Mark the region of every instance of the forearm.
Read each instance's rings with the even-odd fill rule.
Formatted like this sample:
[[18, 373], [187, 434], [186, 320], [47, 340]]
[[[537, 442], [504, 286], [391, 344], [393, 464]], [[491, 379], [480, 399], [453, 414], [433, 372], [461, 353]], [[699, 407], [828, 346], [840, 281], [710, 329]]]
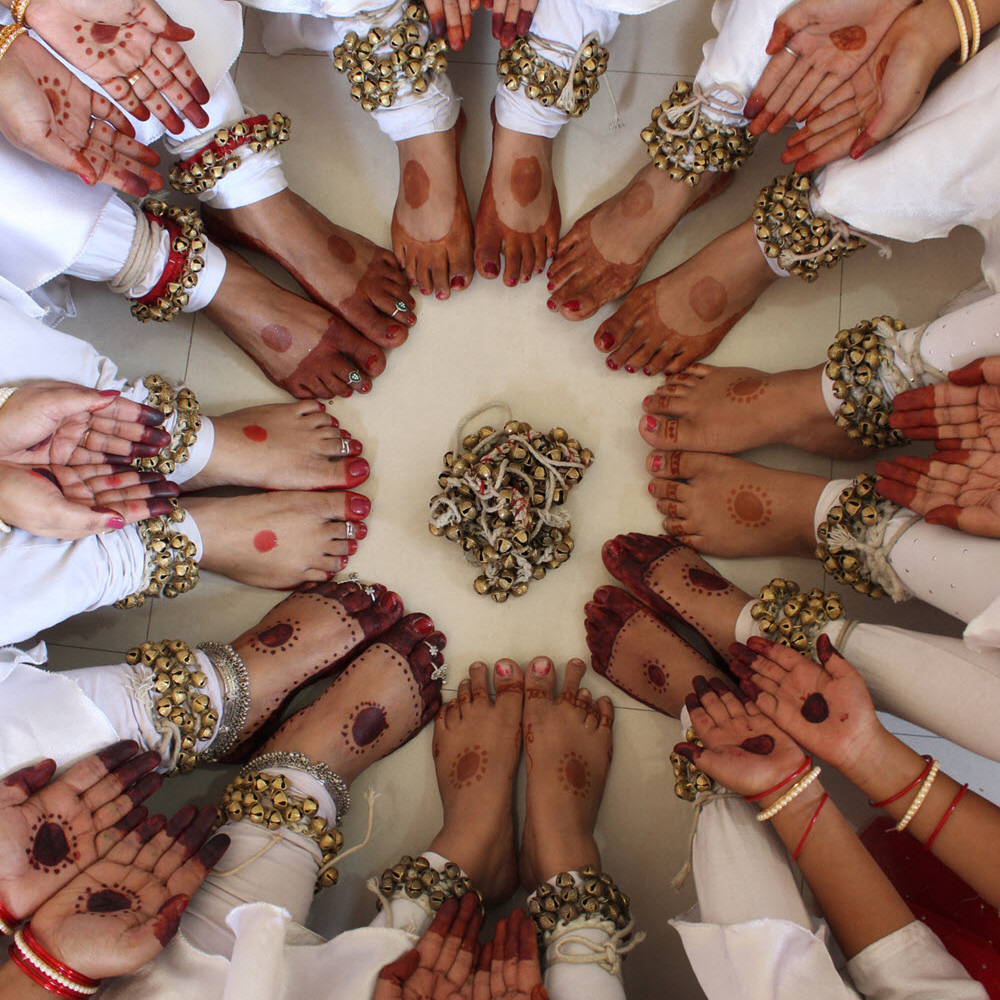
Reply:
[[[797, 859], [800, 868], [845, 956], [851, 958], [870, 945], [912, 922], [914, 917], [891, 883], [865, 848], [832, 801], [827, 800], [805, 840]], [[795, 852], [824, 795], [820, 782], [815, 783], [772, 818], [773, 827], [790, 853]], [[769, 805], [780, 796], [776, 794], [760, 803], [763, 808]]]
[[[997, 860], [995, 846], [1000, 840], [1000, 809], [970, 790], [966, 791], [936, 837], [935, 832], [963, 787], [959, 782], [939, 771], [923, 803], [906, 828], [908, 833], [924, 845], [934, 835], [930, 851], [994, 906], [1000, 906], [1000, 865]], [[924, 759], [895, 736], [883, 729], [874, 750], [854, 769], [845, 770], [845, 776], [874, 802], [884, 802], [911, 784], [927, 768]], [[899, 823], [918, 793], [919, 783], [913, 790], [884, 806], [885, 813]]]
[[7, 961], [0, 968], [0, 995], [6, 1000], [52, 1000], [53, 994], [49, 993], [46, 989], [32, 980], [11, 961]]

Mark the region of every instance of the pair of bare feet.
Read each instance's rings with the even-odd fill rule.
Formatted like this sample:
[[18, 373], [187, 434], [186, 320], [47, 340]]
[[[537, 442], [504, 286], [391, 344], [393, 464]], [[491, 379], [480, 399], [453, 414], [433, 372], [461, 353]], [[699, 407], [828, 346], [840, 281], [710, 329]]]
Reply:
[[371, 474], [360, 442], [352, 438], [316, 399], [292, 403], [255, 406], [212, 418], [215, 442], [207, 466], [197, 475], [180, 486], [180, 491], [189, 493], [220, 486], [253, 487], [267, 492], [235, 497], [186, 496], [181, 503], [197, 525], [203, 545], [200, 567], [249, 585], [286, 590], [305, 582], [327, 581], [344, 569], [368, 530], [365, 518], [371, 511], [371, 500], [355, 491]]
[[475, 271], [489, 281], [502, 276], [510, 288], [541, 273], [555, 251], [561, 223], [558, 198], [552, 174], [552, 139], [508, 130], [494, 120], [492, 159], [473, 226], [460, 168], [460, 149], [466, 121], [463, 112], [452, 129], [400, 141], [397, 145], [399, 157], [399, 191], [392, 221], [393, 248], [412, 286], [443, 301], [470, 284]]
[[610, 369], [654, 375], [663, 372], [677, 372], [710, 353], [776, 277], [759, 247], [751, 219], [713, 240], [686, 262], [661, 277], [634, 287], [658, 247], [683, 217], [723, 191], [731, 181], [731, 174], [703, 173], [701, 183], [693, 187], [674, 180], [651, 163], [638, 172], [625, 188], [582, 217], [559, 243], [548, 275], [549, 309], [574, 322], [588, 318], [609, 301], [626, 295], [618, 311], [599, 326], [593, 340]]
[[[613, 708], [609, 698], [594, 699], [588, 689], [580, 687], [586, 668], [581, 660], [568, 661], [559, 694], [555, 666], [548, 657], [536, 657], [523, 669], [511, 659], [500, 659], [491, 670], [495, 697], [491, 697], [487, 664], [474, 663], [459, 688], [457, 697], [441, 709], [435, 723], [433, 753], [444, 815], [443, 826], [429, 848], [456, 863], [471, 877], [489, 905], [506, 900], [520, 883], [530, 890], [563, 871], [579, 870], [591, 863], [600, 868], [600, 857], [593, 833], [612, 756]], [[520, 852], [516, 846], [513, 797], [513, 784], [523, 746], [527, 764], [527, 791]]]

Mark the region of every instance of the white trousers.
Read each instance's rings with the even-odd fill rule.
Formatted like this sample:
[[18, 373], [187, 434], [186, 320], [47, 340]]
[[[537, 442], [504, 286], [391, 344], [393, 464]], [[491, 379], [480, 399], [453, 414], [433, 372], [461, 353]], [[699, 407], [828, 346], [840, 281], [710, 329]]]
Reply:
[[[1000, 210], [1000, 45], [1000, 38], [985, 45], [977, 56], [942, 82], [901, 130], [857, 160], [842, 159], [818, 171], [814, 177], [813, 208], [817, 213], [838, 218], [857, 230], [911, 242], [947, 235], [954, 226], [965, 224], [979, 228], [987, 242], [982, 271], [993, 289], [1000, 287], [1000, 241], [995, 220]], [[695, 80], [703, 90], [735, 109], [732, 114], [704, 107], [704, 115], [731, 124], [746, 124], [741, 107], [769, 60], [765, 48], [775, 19], [788, 5], [787, 0], [717, 0], [711, 17], [720, 34], [704, 46], [704, 60]]]
[[[17, 528], [0, 538], [0, 645], [20, 641], [75, 614], [108, 605], [135, 592], [143, 578], [146, 553], [137, 528], [131, 524], [120, 530], [75, 541], [39, 538]], [[141, 381], [129, 384], [119, 375], [116, 365], [82, 340], [51, 329], [0, 299], [0, 385], [16, 385], [50, 377], [100, 389], [118, 389], [127, 398], [142, 403], [149, 393]], [[206, 417], [187, 462], [179, 465], [169, 479], [182, 484], [205, 469], [214, 446], [214, 427]], [[189, 513], [180, 528], [201, 551], [201, 535], [193, 518]], [[163, 425], [172, 432], [176, 414]]]

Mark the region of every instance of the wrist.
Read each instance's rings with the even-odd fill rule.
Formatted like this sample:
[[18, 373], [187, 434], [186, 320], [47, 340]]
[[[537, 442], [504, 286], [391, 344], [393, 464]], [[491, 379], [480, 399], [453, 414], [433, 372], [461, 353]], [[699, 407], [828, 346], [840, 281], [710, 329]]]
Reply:
[[0, 965], [0, 995], [6, 1000], [52, 1000], [53, 994], [23, 973], [20, 968], [12, 961], [8, 961]]
[[840, 769], [846, 778], [873, 802], [882, 801], [896, 794], [923, 769], [924, 763], [920, 755], [880, 725], [866, 752], [857, 756], [851, 765]]
[[928, 62], [933, 64], [932, 73], [950, 56], [960, 49], [960, 36], [955, 13], [948, 0], [927, 0], [912, 10], [914, 39], [923, 44], [927, 54]]

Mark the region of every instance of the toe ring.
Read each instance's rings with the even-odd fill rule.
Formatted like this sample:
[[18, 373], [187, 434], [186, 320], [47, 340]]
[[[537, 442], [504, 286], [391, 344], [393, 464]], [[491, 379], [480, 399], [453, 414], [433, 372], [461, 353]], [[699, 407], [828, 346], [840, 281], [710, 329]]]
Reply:
[[349, 374], [347, 379], [348, 383], [355, 384], [361, 382], [361, 377], [359, 372], [353, 369]]

